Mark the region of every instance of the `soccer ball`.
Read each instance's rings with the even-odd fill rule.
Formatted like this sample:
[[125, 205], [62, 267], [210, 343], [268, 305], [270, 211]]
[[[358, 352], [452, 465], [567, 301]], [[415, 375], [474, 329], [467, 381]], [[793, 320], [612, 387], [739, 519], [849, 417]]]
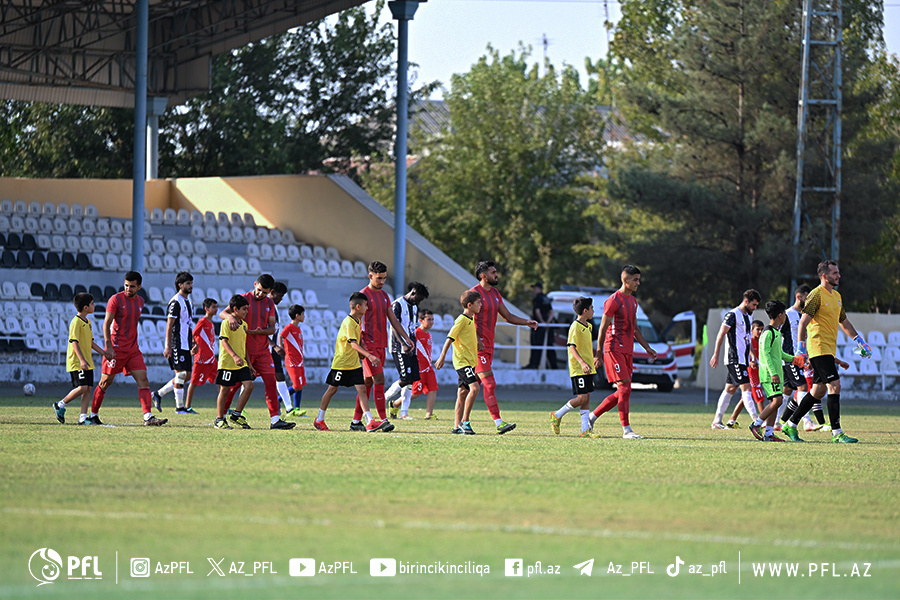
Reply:
[[35, 386], [30, 383], [28, 383], [23, 386], [23, 392], [25, 396], [32, 396], [35, 394], [36, 390]]

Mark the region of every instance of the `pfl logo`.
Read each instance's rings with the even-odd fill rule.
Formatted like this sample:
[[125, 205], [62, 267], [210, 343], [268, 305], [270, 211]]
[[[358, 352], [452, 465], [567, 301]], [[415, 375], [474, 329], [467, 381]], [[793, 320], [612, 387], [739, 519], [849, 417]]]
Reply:
[[47, 584], [51, 584], [58, 578], [61, 573], [62, 567], [62, 558], [55, 550], [48, 548], [40, 548], [32, 554], [29, 560], [29, 570], [32, 577], [39, 582], [37, 587]]
[[[41, 548], [34, 552], [29, 559], [29, 571], [33, 578], [39, 582], [38, 586], [54, 583], [62, 573], [63, 561], [61, 555], [51, 548]], [[67, 574], [69, 580], [81, 580], [102, 579], [102, 573], [99, 569], [98, 556], [67, 556]]]

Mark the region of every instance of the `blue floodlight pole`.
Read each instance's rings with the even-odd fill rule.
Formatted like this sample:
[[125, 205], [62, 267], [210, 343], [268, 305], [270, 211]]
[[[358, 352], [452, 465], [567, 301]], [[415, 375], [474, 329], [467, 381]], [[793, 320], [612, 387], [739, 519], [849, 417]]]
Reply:
[[145, 191], [147, 104], [148, 39], [149, 19], [149, 0], [137, 0], [135, 4], [137, 30], [136, 35], [135, 55], [134, 126], [133, 196], [132, 239], [132, 270], [141, 271], [143, 267], [143, 220], [145, 201]]
[[387, 3], [394, 19], [398, 20], [397, 113], [395, 150], [395, 198], [394, 273], [393, 277], [394, 291], [398, 296], [405, 294], [406, 204], [406, 199], [408, 108], [408, 21], [412, 20], [421, 0], [392, 0]]

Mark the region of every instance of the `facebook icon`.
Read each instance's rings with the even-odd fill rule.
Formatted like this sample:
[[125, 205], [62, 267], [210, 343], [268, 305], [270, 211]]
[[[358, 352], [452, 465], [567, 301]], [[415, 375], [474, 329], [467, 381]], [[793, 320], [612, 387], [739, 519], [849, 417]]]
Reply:
[[519, 558], [507, 558], [505, 561], [505, 576], [510, 577], [518, 577], [523, 576], [523, 559]]

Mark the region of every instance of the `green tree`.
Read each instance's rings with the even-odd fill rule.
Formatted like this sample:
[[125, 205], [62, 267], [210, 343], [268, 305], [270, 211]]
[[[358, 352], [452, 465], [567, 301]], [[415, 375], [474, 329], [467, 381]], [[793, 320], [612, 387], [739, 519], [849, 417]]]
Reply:
[[[623, 115], [643, 140], [615, 158], [608, 204], [628, 216], [622, 235], [624, 252], [637, 264], [647, 265], [656, 307], [670, 314], [685, 309], [733, 303], [744, 289], [755, 286], [765, 294], [786, 296], [791, 268], [790, 231], [795, 173], [796, 116], [800, 55], [800, 15], [797, 1], [755, 2], [748, 0], [659, 0], [647, 2], [625, 2], [613, 49], [617, 59], [628, 67], [620, 96]], [[876, 183], [884, 172], [885, 160], [857, 161], [845, 153], [842, 249], [845, 267], [861, 259], [879, 225], [870, 221], [873, 211], [894, 214], [884, 187]], [[844, 2], [845, 147], [853, 148], [855, 137], [866, 125], [866, 108], [879, 94], [865, 93], [855, 83], [869, 59], [866, 53], [880, 32], [880, 15], [863, 2]], [[850, 296], [863, 291], [850, 285]]]
[[[558, 71], [550, 65], [529, 64], [530, 51], [525, 49], [502, 56], [491, 48], [466, 74], [454, 75], [445, 97], [450, 117], [440, 134], [427, 140], [413, 134], [412, 150], [424, 157], [409, 171], [407, 222], [465, 267], [473, 267], [478, 260], [495, 259], [504, 267], [503, 293], [511, 297], [522, 296], [527, 285], [539, 278], [550, 285], [581, 280], [587, 269], [573, 248], [590, 240], [591, 226], [581, 216], [588, 202], [582, 178], [598, 169], [602, 159], [602, 121], [590, 95], [579, 85], [577, 72], [569, 66]], [[389, 166], [368, 175], [367, 190], [388, 207], [393, 208], [393, 172]]]

